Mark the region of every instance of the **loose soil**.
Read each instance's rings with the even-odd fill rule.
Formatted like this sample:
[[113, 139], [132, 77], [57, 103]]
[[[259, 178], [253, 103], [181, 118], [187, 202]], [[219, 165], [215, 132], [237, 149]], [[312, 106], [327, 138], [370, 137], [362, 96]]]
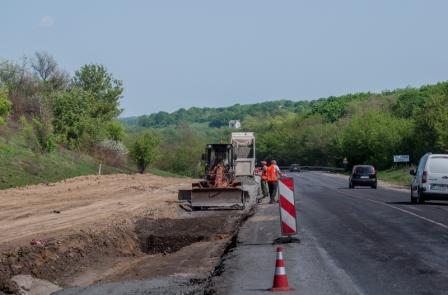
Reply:
[[[10, 280], [13, 275], [29, 274], [37, 278], [49, 281], [63, 287], [78, 286], [87, 286], [93, 283], [137, 279], [144, 279], [165, 275], [180, 274], [193, 279], [205, 279], [217, 264], [222, 253], [234, 235], [242, 219], [243, 213], [234, 211], [220, 212], [187, 212], [179, 208], [177, 201], [177, 190], [191, 186], [191, 179], [158, 177], [153, 175], [109, 175], [79, 177], [53, 184], [36, 185], [23, 188], [0, 191], [0, 291], [8, 293], [17, 291], [17, 286]], [[38, 245], [29, 244], [33, 239], [39, 241]]]

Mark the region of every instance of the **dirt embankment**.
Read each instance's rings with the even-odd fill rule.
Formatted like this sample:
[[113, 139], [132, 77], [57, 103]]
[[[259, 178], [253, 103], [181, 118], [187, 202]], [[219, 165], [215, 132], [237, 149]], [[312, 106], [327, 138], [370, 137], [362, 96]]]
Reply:
[[96, 176], [80, 177], [53, 184], [32, 186], [24, 188], [0, 191], [0, 292], [17, 292], [17, 285], [11, 281], [11, 276], [29, 274], [36, 278], [43, 279], [63, 287], [86, 286], [99, 282], [117, 281], [135, 279], [145, 279], [159, 276], [182, 273], [183, 276], [204, 279], [218, 262], [223, 250], [230, 241], [242, 219], [240, 212], [209, 213], [201, 212], [186, 212], [180, 209], [176, 201], [178, 189], [188, 187], [192, 181], [188, 179], [166, 178], [150, 175], [111, 175], [100, 177]]
[[159, 218], [167, 217], [169, 218], [176, 217], [177, 201], [177, 192], [179, 188], [187, 186], [192, 182], [188, 179], [167, 178], [151, 175], [109, 175], [107, 176], [87, 176], [79, 177], [52, 184], [35, 185], [23, 188], [4, 190], [0, 191], [0, 247], [6, 243], [15, 244], [28, 240], [38, 238], [48, 238], [69, 231], [95, 227], [94, 223], [111, 221], [118, 218], [127, 218], [144, 214]]

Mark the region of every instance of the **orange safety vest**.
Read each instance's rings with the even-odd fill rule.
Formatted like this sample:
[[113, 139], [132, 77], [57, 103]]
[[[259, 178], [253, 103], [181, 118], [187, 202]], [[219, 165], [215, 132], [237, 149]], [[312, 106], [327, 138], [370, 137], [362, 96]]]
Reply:
[[267, 169], [266, 173], [267, 177], [267, 181], [270, 182], [274, 182], [278, 181], [277, 174], [277, 172], [275, 168], [275, 165], [270, 165]]
[[266, 181], [268, 180], [267, 171], [268, 167], [266, 166], [264, 166], [260, 169], [262, 169], [261, 176], [262, 180]]

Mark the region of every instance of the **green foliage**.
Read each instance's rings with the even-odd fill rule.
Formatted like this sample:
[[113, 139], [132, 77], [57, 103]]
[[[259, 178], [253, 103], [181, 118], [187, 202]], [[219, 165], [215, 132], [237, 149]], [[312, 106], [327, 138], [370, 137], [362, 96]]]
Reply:
[[117, 142], [122, 141], [125, 135], [125, 133], [123, 125], [118, 121], [112, 121], [107, 123], [106, 128], [107, 137], [112, 140]]
[[31, 125], [23, 115], [20, 119], [20, 124], [21, 122], [23, 136], [26, 144], [29, 149], [35, 152], [37, 152], [40, 150], [39, 143], [33, 128], [32, 123]]
[[32, 121], [33, 130], [40, 148], [41, 153], [42, 152], [52, 152], [55, 148], [56, 147], [55, 142], [54, 135], [53, 135], [51, 122], [37, 118], [33, 118]]
[[[43, 150], [47, 151], [53, 148], [55, 139], [71, 148], [78, 148], [82, 146], [88, 149], [95, 144], [108, 137], [118, 140], [124, 137], [118, 123], [111, 123], [121, 112], [119, 101], [123, 91], [122, 82], [116, 79], [108, 72], [104, 66], [95, 64], [85, 65], [76, 71], [69, 88], [70, 76], [59, 69], [56, 61], [52, 56], [44, 52], [36, 52], [34, 56], [23, 60], [22, 64], [6, 61], [0, 63], [0, 85], [4, 85], [12, 103], [13, 115], [16, 117], [25, 116], [32, 125], [37, 139]], [[4, 121], [2, 113], [9, 109], [8, 104], [3, 98], [5, 90], [0, 93], [0, 121]], [[31, 141], [30, 127], [27, 132]], [[54, 132], [54, 136], [50, 135]]]
[[290, 115], [285, 117], [273, 117], [265, 121], [255, 120], [249, 123], [248, 128], [256, 132], [257, 140], [257, 147], [259, 159], [277, 159], [281, 164], [296, 163], [311, 165], [325, 165], [333, 161], [332, 144], [337, 133], [337, 126], [325, 122], [321, 115], [303, 116]]
[[378, 174], [378, 179], [391, 183], [398, 185], [404, 186], [408, 186], [411, 182], [413, 177], [409, 174], [410, 167], [404, 166], [406, 167], [388, 169], [383, 171], [379, 171]]
[[[4, 189], [13, 187], [46, 182], [53, 182], [76, 176], [96, 174], [98, 170], [98, 162], [89, 155], [65, 149], [61, 147], [50, 153], [37, 153], [30, 149], [24, 137], [22, 132], [15, 132], [8, 142], [0, 135], [0, 189]], [[104, 164], [103, 163], [102, 174], [121, 173], [128, 173], [127, 169], [117, 168]]]
[[412, 89], [408, 89], [397, 97], [396, 103], [393, 107], [394, 114], [400, 117], [405, 118], [411, 118], [420, 112], [426, 98], [418, 89], [414, 89], [410, 88]]
[[321, 115], [326, 121], [331, 123], [335, 122], [341, 118], [346, 114], [346, 110], [349, 103], [355, 101], [361, 101], [370, 97], [372, 93], [361, 93], [357, 94], [351, 94], [343, 96], [337, 97], [332, 97], [320, 99], [311, 103], [311, 113]]
[[73, 80], [73, 85], [89, 93], [93, 98], [94, 103], [91, 106], [90, 113], [94, 116], [92, 117], [100, 118], [105, 121], [109, 121], [117, 117], [122, 111], [119, 107], [119, 101], [123, 92], [122, 81], [115, 79], [107, 70], [103, 65], [91, 64], [82, 66], [80, 70], [76, 71]]
[[[24, 58], [21, 63], [0, 60], [0, 126], [0, 146], [2, 150], [1, 157], [11, 152], [11, 160], [17, 160], [19, 164], [3, 162], [0, 158], [0, 187], [4, 183], [13, 185], [33, 183], [39, 180], [51, 180], [95, 172], [97, 168], [97, 160], [79, 153], [81, 149], [90, 154], [95, 154], [101, 151], [106, 163], [125, 165], [127, 148], [120, 142], [124, 137], [124, 132], [120, 123], [116, 120], [121, 111], [119, 103], [123, 90], [121, 81], [117, 80], [102, 65], [86, 65], [77, 71], [73, 79], [65, 72], [60, 70], [55, 59], [45, 52], [37, 52], [32, 58]], [[66, 161], [57, 155], [60, 151], [67, 147], [77, 152], [67, 152], [85, 160], [79, 170], [77, 164]], [[17, 137], [20, 138], [20, 148], [10, 143], [10, 139], [14, 142]], [[54, 158], [62, 161], [60, 167], [54, 163]], [[11, 169], [11, 174], [3, 175], [1, 171]], [[15, 149], [20, 150], [20, 154], [14, 154]], [[11, 120], [4, 124], [10, 114]], [[47, 158], [52, 163], [47, 165]], [[16, 123], [18, 117], [21, 124]]]
[[207, 142], [204, 136], [200, 136], [199, 132], [187, 126], [183, 126], [177, 130], [172, 130], [162, 135], [163, 141], [160, 159], [156, 164], [157, 167], [163, 170], [169, 171], [188, 176], [195, 176], [199, 173], [198, 165], [201, 159], [201, 155]]
[[101, 133], [102, 129], [100, 128], [102, 121], [92, 116], [91, 112], [94, 99], [90, 92], [85, 91], [79, 88], [75, 87], [67, 92], [59, 92], [53, 98], [53, 124], [55, 132], [58, 134], [61, 142], [66, 144], [71, 147], [79, 147], [83, 145], [98, 141], [101, 137]]
[[138, 169], [140, 173], [144, 173], [145, 170], [148, 165], [153, 163], [157, 159], [159, 150], [160, 138], [154, 133], [147, 133], [139, 136], [133, 145], [130, 152], [132, 158], [136, 164]]
[[351, 164], [372, 164], [379, 168], [385, 168], [391, 166], [393, 154], [410, 154], [410, 149], [405, 145], [408, 140], [413, 134], [413, 126], [412, 121], [406, 119], [394, 118], [391, 114], [382, 112], [373, 111], [361, 116], [354, 116], [341, 135], [341, 151]]
[[6, 88], [0, 88], [0, 125], [3, 125], [5, 122], [5, 118], [10, 114], [11, 108], [11, 102], [8, 100]]
[[51, 122], [43, 120], [39, 118], [32, 118], [30, 123], [26, 118], [22, 116], [20, 120], [22, 127], [22, 131], [26, 142], [29, 148], [35, 152], [46, 153], [54, 151], [56, 147], [54, 136], [52, 131], [52, 127]]
[[165, 127], [171, 125], [176, 125], [198, 123], [207, 123], [210, 127], [214, 127], [218, 128], [227, 126], [229, 121], [235, 119], [244, 120], [245, 118], [254, 116], [258, 117], [272, 115], [277, 115], [281, 113], [287, 112], [308, 113], [310, 103], [305, 101], [296, 102], [285, 100], [274, 101], [247, 105], [238, 104], [225, 108], [201, 108], [193, 107], [187, 110], [182, 108], [177, 111], [170, 114], [165, 112], [161, 112], [149, 115], [140, 116], [137, 120], [130, 121], [144, 127]]
[[53, 112], [54, 118], [53, 123], [55, 131], [59, 136], [62, 142], [67, 144], [72, 147], [91, 146], [107, 137], [116, 141], [120, 141], [124, 135], [123, 129], [119, 122], [113, 121], [121, 111], [119, 108], [119, 102], [123, 90], [121, 81], [114, 79], [110, 73], [108, 73], [104, 66], [98, 65], [86, 65], [76, 72], [72, 82], [74, 86], [68, 91], [58, 92], [53, 99]]
[[420, 145], [424, 150], [435, 152], [448, 152], [448, 92], [447, 94], [437, 95], [433, 96], [426, 100], [423, 108], [424, 110], [417, 117], [416, 122], [417, 122]]

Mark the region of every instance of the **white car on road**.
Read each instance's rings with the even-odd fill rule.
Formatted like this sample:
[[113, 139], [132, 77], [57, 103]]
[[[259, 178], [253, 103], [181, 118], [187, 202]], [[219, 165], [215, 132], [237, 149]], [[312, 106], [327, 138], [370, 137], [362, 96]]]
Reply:
[[417, 171], [411, 169], [410, 173], [414, 178], [411, 184], [411, 203], [424, 203], [425, 200], [436, 199], [448, 199], [448, 154], [436, 154], [426, 153], [420, 160]]

